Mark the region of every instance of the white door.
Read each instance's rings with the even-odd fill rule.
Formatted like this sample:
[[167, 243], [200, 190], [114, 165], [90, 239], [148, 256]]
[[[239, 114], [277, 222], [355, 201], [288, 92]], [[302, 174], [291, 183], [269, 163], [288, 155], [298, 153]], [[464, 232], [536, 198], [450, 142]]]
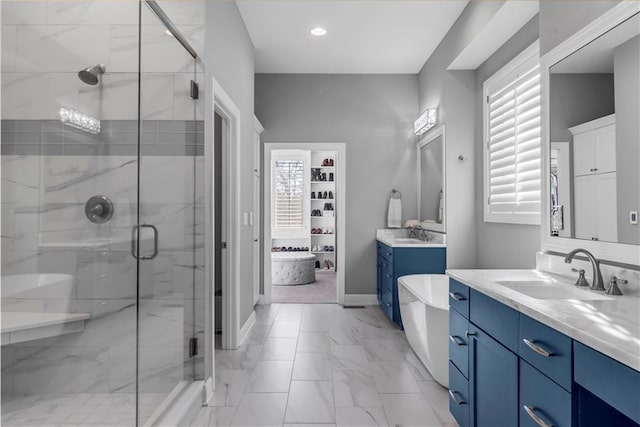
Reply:
[[598, 129], [597, 134], [596, 173], [601, 173], [616, 172], [616, 137], [615, 124]]
[[614, 242], [618, 242], [617, 215], [617, 203], [616, 172], [597, 175], [596, 188], [591, 197], [597, 200], [596, 204], [597, 214], [596, 222], [597, 228], [597, 239], [603, 241]]
[[250, 218], [251, 225], [253, 228], [253, 297], [254, 305], [258, 303], [260, 295], [261, 267], [261, 229], [260, 225], [261, 213], [260, 193], [261, 187], [261, 147], [260, 136], [264, 129], [258, 120], [254, 117], [254, 133], [253, 158], [254, 162], [253, 173], [253, 211]]

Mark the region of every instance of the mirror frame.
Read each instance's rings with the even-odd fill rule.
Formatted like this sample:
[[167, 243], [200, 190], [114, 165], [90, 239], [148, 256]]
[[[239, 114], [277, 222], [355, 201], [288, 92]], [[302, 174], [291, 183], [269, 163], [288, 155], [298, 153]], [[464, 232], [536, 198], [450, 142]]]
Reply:
[[541, 252], [553, 252], [565, 254], [578, 247], [591, 251], [595, 257], [612, 262], [634, 265], [640, 265], [640, 245], [634, 245], [611, 242], [593, 241], [561, 237], [552, 237], [550, 223], [550, 121], [549, 98], [550, 70], [552, 66], [580, 49], [634, 15], [640, 12], [640, 2], [621, 2], [553, 49], [541, 57], [542, 96], [542, 159], [543, 175], [542, 179], [543, 191], [541, 239]]
[[[441, 233], [446, 233], [447, 205], [446, 152], [446, 138], [445, 125], [440, 125], [430, 130], [417, 142], [416, 147], [417, 168], [416, 172], [417, 176], [417, 217], [424, 229]], [[420, 149], [437, 139], [440, 135], [442, 138], [442, 158], [443, 190], [444, 204], [443, 222], [430, 224], [426, 226], [422, 223], [421, 214], [421, 174]]]

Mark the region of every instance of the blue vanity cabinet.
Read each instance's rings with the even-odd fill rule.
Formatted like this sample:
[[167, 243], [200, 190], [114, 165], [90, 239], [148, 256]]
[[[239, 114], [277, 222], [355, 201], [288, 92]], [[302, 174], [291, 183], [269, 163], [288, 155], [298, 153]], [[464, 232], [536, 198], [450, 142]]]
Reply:
[[469, 372], [470, 416], [473, 421], [472, 425], [479, 427], [512, 426], [518, 426], [518, 357], [508, 349], [472, 323], [470, 323], [469, 340]]
[[397, 279], [402, 276], [414, 274], [444, 274], [446, 267], [446, 248], [442, 247], [392, 247], [377, 241], [377, 265], [379, 265], [377, 272], [378, 300], [383, 310], [388, 317], [402, 328], [402, 324], [398, 296]]
[[574, 380], [578, 389], [578, 410], [580, 427], [592, 427], [606, 425], [621, 427], [636, 427], [640, 425], [640, 373], [629, 367], [577, 341], [574, 341]]

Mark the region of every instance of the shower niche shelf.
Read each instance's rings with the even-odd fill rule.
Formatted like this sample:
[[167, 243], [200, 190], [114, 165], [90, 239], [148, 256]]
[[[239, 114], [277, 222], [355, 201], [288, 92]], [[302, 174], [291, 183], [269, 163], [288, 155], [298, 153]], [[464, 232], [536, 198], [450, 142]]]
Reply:
[[89, 313], [57, 313], [3, 312], [2, 317], [1, 338], [1, 344], [6, 345], [80, 332], [84, 331], [86, 321], [91, 318]]

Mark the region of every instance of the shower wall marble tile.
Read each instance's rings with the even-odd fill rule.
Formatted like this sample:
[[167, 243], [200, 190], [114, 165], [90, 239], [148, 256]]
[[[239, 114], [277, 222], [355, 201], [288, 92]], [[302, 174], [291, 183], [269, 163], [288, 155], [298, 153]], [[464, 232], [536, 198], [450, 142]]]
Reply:
[[[91, 315], [84, 332], [46, 340], [37, 340], [3, 347], [2, 392], [107, 392], [135, 390], [136, 323], [135, 299], [137, 290], [138, 270], [130, 252], [130, 233], [136, 214], [138, 159], [130, 156], [26, 156], [2, 155], [2, 223], [3, 275], [34, 273], [65, 273], [74, 275], [74, 286], [52, 295], [3, 295], [2, 306], [3, 311], [44, 312], [83, 312]], [[203, 214], [193, 212], [203, 198], [201, 184], [194, 188], [194, 172], [203, 171], [203, 156], [143, 156], [140, 161], [141, 179], [140, 221], [156, 225], [159, 231], [159, 255], [153, 260], [139, 262], [141, 390], [168, 393], [177, 382], [192, 374], [185, 366], [189, 337], [203, 332], [204, 307], [194, 307], [204, 293], [203, 277]], [[115, 213], [111, 221], [101, 225], [91, 223], [84, 217], [84, 201], [96, 193], [105, 194], [113, 200]], [[194, 124], [158, 123], [147, 122], [143, 128], [149, 132], [172, 131], [176, 137], [184, 137], [184, 129], [196, 131]], [[16, 122], [12, 124], [14, 130], [37, 130], [33, 123]], [[114, 126], [126, 130], [130, 124], [113, 122]], [[40, 129], [47, 127], [55, 128], [55, 124], [40, 122]], [[79, 373], [77, 380], [67, 381], [72, 372]]]
[[[133, 1], [87, 0], [80, 2], [53, 0], [2, 2], [1, 28], [2, 114], [1, 133], [2, 173], [2, 274], [62, 273], [74, 276], [73, 286], [56, 286], [48, 292], [2, 295], [2, 311], [90, 313], [84, 332], [10, 345], [2, 347], [2, 393], [93, 392], [135, 392], [137, 341], [140, 337], [140, 392], [168, 393], [177, 382], [194, 374], [186, 360], [188, 339], [204, 330], [204, 188], [204, 66], [201, 60], [194, 60], [158, 22], [145, 4]], [[198, 53], [204, 53], [204, 1], [157, 1]], [[139, 221], [155, 224], [159, 231], [159, 255], [153, 260], [140, 262], [138, 268], [130, 253], [131, 227]], [[115, 205], [114, 217], [104, 225], [89, 223], [84, 214], [84, 202], [95, 193], [109, 196]], [[101, 120], [102, 131], [95, 136], [59, 123], [59, 108], [74, 108]], [[78, 80], [78, 70], [100, 63], [107, 67], [99, 85], [89, 86]], [[199, 81], [201, 98], [196, 102], [190, 97], [190, 80]], [[150, 250], [150, 237], [142, 234], [142, 250]], [[138, 113], [140, 117], [140, 161], [138, 157]], [[202, 346], [196, 370], [202, 371]], [[140, 10], [142, 15], [142, 32], [138, 27]], [[140, 336], [136, 336], [136, 322], [140, 322]], [[135, 305], [139, 288], [140, 306]], [[138, 91], [142, 107], [138, 112]], [[137, 43], [142, 36], [142, 51]]]

